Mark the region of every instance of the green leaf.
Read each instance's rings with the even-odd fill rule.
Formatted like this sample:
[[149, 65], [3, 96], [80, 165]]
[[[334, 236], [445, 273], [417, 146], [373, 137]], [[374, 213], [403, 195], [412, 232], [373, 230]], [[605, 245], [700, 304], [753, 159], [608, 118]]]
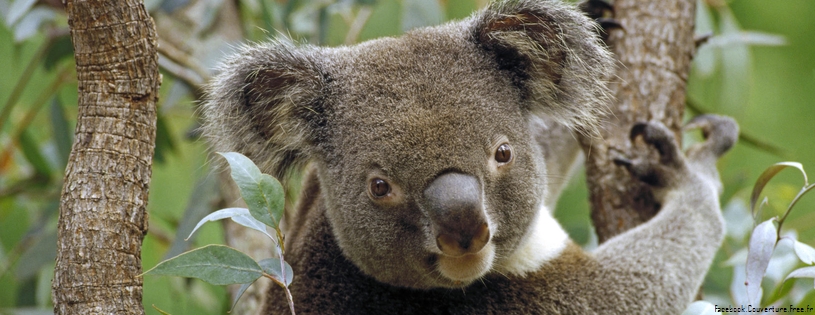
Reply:
[[176, 151], [176, 145], [166, 120], [163, 114], [159, 113], [157, 114], [156, 131], [156, 145], [154, 153], [154, 159], [159, 163], [163, 163], [166, 161], [166, 157]]
[[807, 244], [800, 242], [796, 240], [793, 240], [794, 244], [794, 250], [799, 259], [806, 264], [812, 265], [815, 261], [815, 249]]
[[15, 24], [19, 20], [33, 7], [37, 0], [17, 0], [12, 2], [5, 17], [6, 22], [9, 27]]
[[55, 20], [57, 16], [56, 11], [45, 7], [36, 7], [31, 10], [19, 21], [14, 28], [14, 37], [16, 42], [21, 42], [37, 34], [41, 25]]
[[438, 0], [403, 0], [402, 3], [403, 7], [402, 16], [402, 31], [406, 32], [413, 29], [421, 27], [440, 24], [444, 19], [443, 9]]
[[264, 234], [274, 241], [277, 240], [266, 231], [266, 225], [252, 217], [248, 209], [244, 208], [226, 208], [214, 212], [201, 219], [191, 232], [187, 239], [191, 237], [194, 232], [206, 222], [215, 221], [228, 218], [241, 225], [258, 231]]
[[761, 283], [773, 252], [777, 239], [777, 232], [774, 223], [775, 219], [772, 218], [760, 224], [754, 229], [749, 242], [746, 266], [746, 277], [745, 284], [747, 287], [748, 302], [753, 305], [758, 305], [761, 299]]
[[751, 196], [750, 200], [751, 206], [750, 205], [751, 211], [755, 218], [755, 210], [756, 202], [766, 184], [777, 174], [784, 169], [789, 167], [793, 167], [799, 169], [804, 177], [805, 185], [808, 185], [808, 181], [805, 172], [801, 163], [795, 162], [781, 162], [773, 165], [767, 168], [758, 178], [754, 186]]
[[811, 278], [815, 279], [815, 266], [812, 266], [808, 267], [803, 267], [795, 270], [790, 273], [785, 279], [785, 281], [791, 278]]
[[[693, 63], [696, 67], [697, 72], [703, 77], [708, 77], [714, 72], [717, 62], [718, 51], [715, 51], [708, 41], [697, 49], [697, 51], [693, 59]], [[710, 7], [700, 0], [697, 0], [696, 11], [696, 22], [695, 27], [697, 35], [700, 34], [713, 34], [715, 22]]]
[[53, 280], [55, 264], [53, 259], [49, 264], [41, 267], [36, 278], [35, 290], [34, 294], [37, 307], [47, 308], [52, 300], [51, 299], [51, 291], [52, 289], [51, 284]]
[[259, 0], [262, 19], [264, 23], [266, 31], [274, 30], [274, 17], [272, 12], [273, 8], [267, 3], [267, 0]]
[[51, 168], [45, 158], [42, 154], [36, 142], [33, 138], [28, 130], [24, 130], [19, 137], [19, 145], [26, 159], [34, 168], [37, 174], [42, 175], [47, 178], [51, 178]]
[[228, 152], [226, 153], [218, 153], [226, 159], [230, 166], [231, 170], [231, 176], [239, 188], [242, 196], [248, 207], [250, 212], [254, 218], [275, 229], [279, 229], [279, 223], [284, 211], [284, 195], [282, 185], [272, 176], [265, 174], [261, 174], [260, 170], [250, 159], [236, 152]]
[[281, 264], [282, 259], [278, 258], [268, 258], [258, 262], [261, 267], [262, 267], [263, 271], [273, 277], [275, 281], [287, 287], [290, 285], [293, 279], [293, 271], [291, 267], [287, 262], [283, 261], [283, 264], [285, 264], [285, 275], [282, 271]]
[[167, 275], [198, 278], [214, 285], [221, 285], [250, 283], [262, 276], [262, 269], [251, 257], [233, 248], [222, 245], [209, 245], [185, 253], [160, 263], [144, 274]]

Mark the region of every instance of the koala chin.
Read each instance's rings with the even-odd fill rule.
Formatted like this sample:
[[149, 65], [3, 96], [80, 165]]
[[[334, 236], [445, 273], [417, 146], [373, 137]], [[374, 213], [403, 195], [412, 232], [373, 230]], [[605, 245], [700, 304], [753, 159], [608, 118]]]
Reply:
[[[723, 236], [718, 200], [720, 185], [714, 161], [734, 143], [738, 128], [732, 120], [713, 116], [701, 117], [694, 125], [705, 129], [708, 140], [683, 155], [669, 131], [655, 122], [637, 126], [632, 133], [638, 144], [659, 148], [660, 163], [619, 158], [621, 167], [650, 184], [663, 209], [651, 221], [611, 239], [590, 254], [573, 243], [549, 211], [581, 152], [574, 133], [595, 136], [610, 99], [607, 83], [615, 62], [595, 32], [596, 25], [570, 4], [543, 0], [512, 0], [497, 2], [461, 21], [411, 31], [401, 37], [376, 39], [353, 46], [319, 47], [276, 41], [245, 46], [226, 60], [209, 86], [202, 107], [204, 132], [216, 151], [239, 151], [255, 161], [263, 171], [281, 178], [304, 169], [301, 194], [292, 216], [287, 217], [286, 257], [296, 273], [290, 288], [298, 314], [623, 314], [678, 313], [693, 300]], [[286, 314], [289, 308], [279, 288], [271, 288], [265, 313]]]

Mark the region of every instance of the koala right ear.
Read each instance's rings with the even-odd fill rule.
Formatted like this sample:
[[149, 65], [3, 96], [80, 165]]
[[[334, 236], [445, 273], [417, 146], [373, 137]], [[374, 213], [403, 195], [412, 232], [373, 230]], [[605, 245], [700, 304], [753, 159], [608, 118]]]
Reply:
[[593, 136], [599, 135], [598, 128], [600, 120], [608, 111], [608, 103], [611, 97], [606, 85], [609, 74], [613, 72], [613, 59], [596, 33], [597, 25], [573, 7], [558, 1], [530, 0], [507, 0], [493, 2], [487, 9], [476, 15], [472, 30], [474, 40], [483, 49], [494, 56], [499, 68], [507, 72], [528, 102], [527, 108], [531, 113], [549, 115], [557, 121], [582, 133]]
[[242, 153], [258, 164], [261, 170], [280, 178], [287, 176], [289, 171], [308, 162], [315, 138], [316, 127], [324, 123], [322, 96], [325, 79], [311, 54], [314, 48], [305, 47], [301, 48], [279, 41], [243, 47], [219, 68], [220, 72], [207, 87], [205, 101], [202, 107], [204, 119], [202, 129], [216, 151], [234, 151]]

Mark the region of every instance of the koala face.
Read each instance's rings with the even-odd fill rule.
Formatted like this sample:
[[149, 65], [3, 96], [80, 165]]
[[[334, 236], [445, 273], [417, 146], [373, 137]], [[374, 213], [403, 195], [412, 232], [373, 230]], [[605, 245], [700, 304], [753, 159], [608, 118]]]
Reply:
[[204, 128], [217, 149], [243, 152], [264, 170], [280, 176], [290, 169], [309, 162], [315, 164], [322, 191], [320, 200], [343, 254], [365, 273], [384, 283], [410, 288], [463, 287], [512, 260], [544, 215], [553, 220], [542, 208], [546, 181], [543, 157], [529, 127], [538, 115], [548, 115], [558, 122], [591, 134], [609, 97], [603, 83], [611, 65], [609, 55], [598, 43], [589, 19], [560, 3], [509, 2], [495, 5], [467, 20], [411, 32], [399, 38], [384, 38], [349, 47], [321, 48], [275, 42], [246, 48], [227, 61], [209, 88]]
[[411, 33], [397, 40], [387, 39], [360, 46], [327, 51], [321, 61], [337, 56], [324, 71], [333, 74], [326, 88], [332, 98], [325, 106], [331, 109], [325, 128], [331, 130], [321, 142], [319, 177], [324, 188], [327, 214], [343, 252], [365, 272], [381, 281], [402, 286], [422, 288], [464, 286], [487, 273], [496, 260], [507, 257], [518, 245], [540, 207], [545, 187], [542, 156], [528, 131], [529, 113], [522, 105], [521, 94], [494, 62], [478, 52], [478, 47], [462, 38], [450, 37], [432, 41], [425, 40], [435, 30]]

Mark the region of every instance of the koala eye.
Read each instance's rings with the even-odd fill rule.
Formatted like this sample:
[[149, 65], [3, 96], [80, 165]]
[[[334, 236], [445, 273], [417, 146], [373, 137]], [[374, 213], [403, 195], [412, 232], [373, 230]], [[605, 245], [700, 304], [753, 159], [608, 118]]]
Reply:
[[373, 197], [378, 198], [383, 197], [387, 195], [391, 192], [391, 188], [389, 184], [384, 180], [380, 178], [374, 178], [370, 183], [370, 192]]
[[500, 163], [507, 163], [511, 161], [512, 157], [512, 150], [510, 145], [505, 143], [506, 144], [501, 144], [497, 149], [495, 153], [495, 160]]

